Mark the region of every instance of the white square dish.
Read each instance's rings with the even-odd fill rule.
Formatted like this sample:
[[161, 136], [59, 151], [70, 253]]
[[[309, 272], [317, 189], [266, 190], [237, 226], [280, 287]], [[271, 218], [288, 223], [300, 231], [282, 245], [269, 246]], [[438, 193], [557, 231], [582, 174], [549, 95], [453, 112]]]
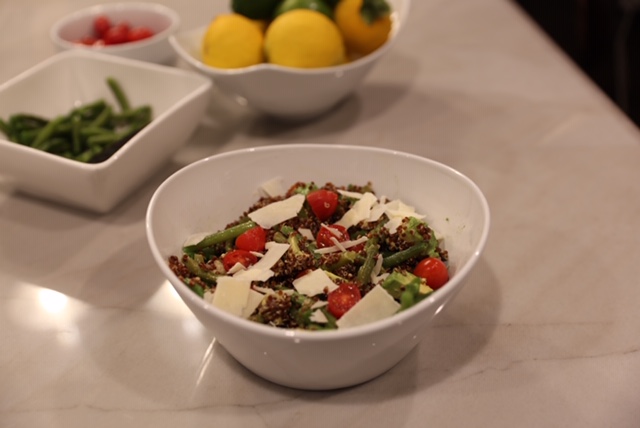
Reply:
[[208, 104], [211, 85], [210, 80], [194, 73], [156, 64], [78, 50], [72, 50], [55, 55], [12, 79], [0, 85], [0, 118], [7, 120], [12, 114], [27, 113], [50, 119], [68, 113], [72, 108], [101, 99], [117, 106], [116, 100], [106, 82], [107, 77], [113, 77], [121, 84], [132, 106], [149, 105], [152, 109], [152, 121], [103, 162], [89, 164], [52, 154], [10, 141], [0, 132], [0, 177], [18, 190], [45, 199], [101, 213], [111, 210], [173, 155], [188, 139], [199, 123]]

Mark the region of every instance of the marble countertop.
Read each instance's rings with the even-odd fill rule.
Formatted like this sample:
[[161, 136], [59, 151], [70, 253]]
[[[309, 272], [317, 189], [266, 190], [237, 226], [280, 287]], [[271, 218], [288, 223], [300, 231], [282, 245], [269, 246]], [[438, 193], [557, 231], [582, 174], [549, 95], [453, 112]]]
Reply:
[[[637, 427], [640, 420], [637, 392], [640, 381], [640, 262], [640, 135], [637, 129], [519, 10], [506, 0], [415, 0], [407, 27], [390, 53], [375, 68], [358, 92], [328, 115], [303, 125], [276, 123], [226, 99], [215, 97], [195, 135], [173, 160], [115, 210], [105, 215], [95, 215], [48, 203], [4, 189], [0, 199], [0, 427], [154, 427], [193, 426], [273, 428], [278, 427]], [[436, 321], [421, 344], [392, 370], [364, 385], [336, 391], [312, 392], [283, 388], [260, 379], [236, 363], [180, 302], [153, 262], [145, 237], [144, 214], [153, 191], [171, 172], [202, 157], [239, 148], [297, 141], [369, 145], [393, 148], [426, 156], [450, 165], [472, 178], [485, 193], [492, 211], [492, 228], [486, 250], [466, 287]], [[92, 2], [77, 0], [0, 1], [0, 83], [54, 54], [47, 32], [57, 18]], [[180, 12], [183, 29], [203, 25], [228, 2], [160, 1]]]

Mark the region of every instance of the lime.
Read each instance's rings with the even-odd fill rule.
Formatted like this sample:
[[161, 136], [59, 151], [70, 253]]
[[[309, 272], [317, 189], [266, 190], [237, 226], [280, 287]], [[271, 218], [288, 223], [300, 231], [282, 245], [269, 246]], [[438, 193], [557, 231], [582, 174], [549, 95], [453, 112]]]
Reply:
[[265, 36], [265, 52], [268, 62], [285, 66], [307, 68], [334, 66], [345, 62], [345, 48], [341, 33], [335, 23], [324, 14], [310, 9], [295, 9], [278, 16], [268, 27]]
[[202, 57], [204, 63], [213, 67], [224, 68], [239, 68], [257, 64], [264, 62], [263, 47], [264, 38], [259, 22], [251, 20], [240, 14], [227, 14], [217, 16], [210, 24], [204, 36], [202, 44]]
[[283, 0], [277, 8], [276, 8], [274, 16], [276, 17], [282, 14], [295, 9], [308, 9], [317, 11], [324, 14], [331, 19], [333, 19], [333, 10], [329, 7], [325, 1], [321, 0]]
[[262, 20], [268, 20], [272, 18], [276, 7], [281, 0], [232, 0], [231, 7], [232, 11], [245, 16], [251, 19]]

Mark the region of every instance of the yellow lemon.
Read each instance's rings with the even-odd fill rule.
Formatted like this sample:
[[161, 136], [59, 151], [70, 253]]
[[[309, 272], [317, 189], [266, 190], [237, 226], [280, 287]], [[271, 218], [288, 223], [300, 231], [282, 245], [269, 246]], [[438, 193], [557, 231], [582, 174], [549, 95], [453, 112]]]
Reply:
[[345, 62], [345, 51], [344, 42], [341, 34], [334, 22], [322, 13], [308, 9], [294, 9], [278, 16], [267, 28], [265, 36], [265, 53], [268, 62], [285, 66], [304, 68], [314, 68], [338, 65]]
[[347, 49], [351, 52], [356, 54], [365, 55], [374, 51], [384, 44], [387, 40], [391, 31], [392, 24], [389, 12], [390, 12], [388, 4], [383, 0], [341, 0], [336, 6], [334, 13], [336, 23], [343, 35]]
[[264, 62], [263, 46], [264, 38], [260, 23], [249, 19], [239, 14], [227, 14], [218, 16], [212, 20], [204, 36], [202, 44], [202, 57], [205, 64], [215, 67], [228, 69], [246, 67]]

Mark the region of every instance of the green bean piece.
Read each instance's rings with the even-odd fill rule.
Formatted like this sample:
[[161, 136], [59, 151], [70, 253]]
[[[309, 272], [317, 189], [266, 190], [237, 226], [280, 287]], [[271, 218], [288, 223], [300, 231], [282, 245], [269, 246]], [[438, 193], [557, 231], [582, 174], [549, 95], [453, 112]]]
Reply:
[[383, 267], [390, 268], [401, 264], [413, 258], [420, 257], [426, 257], [431, 249], [430, 242], [426, 241], [422, 241], [406, 249], [395, 253], [394, 253], [383, 259]]
[[360, 267], [357, 273], [357, 282], [362, 285], [365, 285], [371, 282], [371, 276], [376, 263], [376, 260], [379, 253], [379, 246], [376, 238], [371, 238], [366, 242], [365, 247], [365, 261]]
[[98, 100], [81, 106], [74, 109], [70, 112], [70, 116], [74, 115], [78, 115], [84, 120], [90, 121], [93, 120], [103, 111], [107, 104], [102, 98]]
[[77, 155], [81, 153], [82, 149], [82, 142], [80, 132], [81, 123], [81, 119], [79, 115], [72, 115], [71, 121], [72, 125], [71, 137], [72, 139], [72, 153]]
[[237, 237], [246, 231], [251, 229], [256, 226], [256, 223], [252, 221], [247, 221], [212, 234], [207, 236], [195, 245], [185, 247], [184, 251], [198, 251], [211, 246], [229, 241]]
[[41, 128], [47, 124], [48, 120], [35, 115], [25, 114], [15, 114], [10, 119], [11, 126], [17, 130], [36, 129]]
[[125, 93], [119, 83], [116, 79], [112, 77], [107, 77], [107, 83], [113, 94], [119, 106], [122, 111], [126, 111], [130, 110], [130, 104], [128, 99]]
[[102, 127], [106, 125], [110, 118], [112, 114], [112, 110], [110, 106], [106, 105], [105, 107], [100, 113], [93, 121], [89, 123], [88, 127]]
[[89, 147], [97, 146], [98, 145], [103, 147], [107, 145], [112, 144], [120, 140], [120, 138], [117, 134], [110, 132], [106, 133], [103, 133], [89, 136], [87, 139], [87, 143]]
[[32, 143], [32, 147], [36, 148], [40, 148], [41, 145], [52, 136], [56, 128], [65, 118], [65, 116], [58, 116], [47, 123], [40, 131]]
[[116, 134], [111, 129], [100, 127], [92, 126], [88, 125], [90, 126], [85, 126], [80, 128], [80, 136], [83, 137], [88, 137], [97, 135], [112, 134]]
[[18, 137], [16, 142], [17, 142], [24, 145], [30, 146], [34, 143], [33, 142], [41, 130], [42, 129], [24, 129], [17, 134]]
[[103, 149], [101, 146], [95, 146], [90, 148], [89, 148], [84, 151], [75, 157], [75, 160], [86, 163], [90, 161], [93, 157], [100, 153]]
[[202, 268], [199, 263], [195, 258], [188, 257], [185, 264], [189, 271], [193, 274], [197, 276], [202, 280], [208, 283], [216, 284], [218, 276], [215, 274]]

